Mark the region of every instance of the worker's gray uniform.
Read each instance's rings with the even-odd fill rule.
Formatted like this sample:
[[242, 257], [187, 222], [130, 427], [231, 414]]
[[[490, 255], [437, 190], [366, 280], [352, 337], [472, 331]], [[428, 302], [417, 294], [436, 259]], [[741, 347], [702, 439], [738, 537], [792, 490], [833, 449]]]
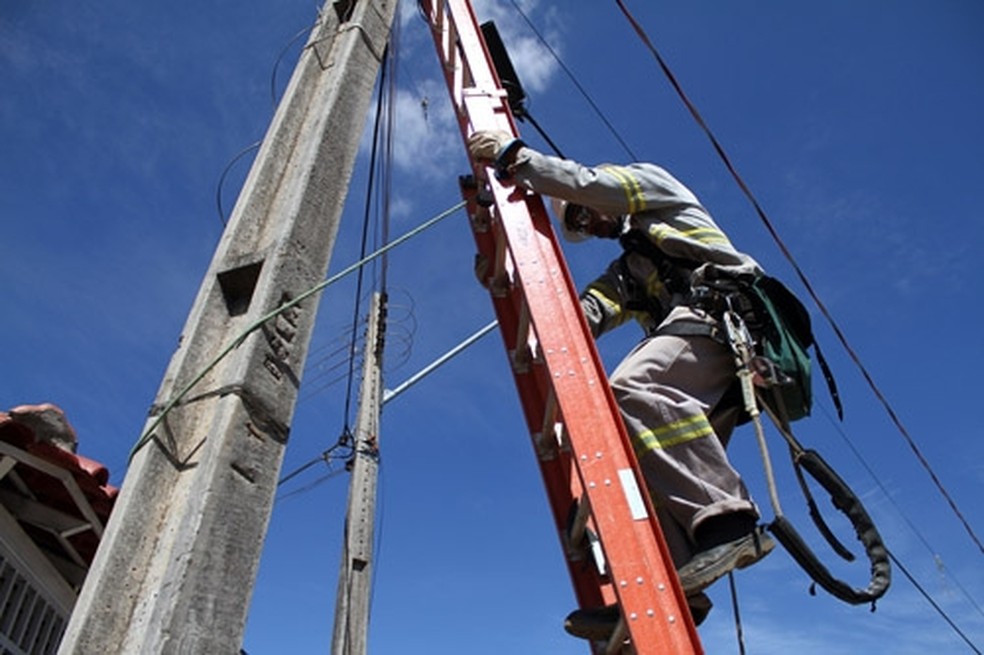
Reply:
[[[737, 377], [731, 348], [706, 335], [659, 334], [659, 329], [689, 323], [716, 323], [703, 311], [687, 306], [685, 294], [670, 292], [650, 257], [631, 251], [615, 262], [581, 294], [581, 303], [595, 337], [635, 317], [649, 335], [630, 352], [611, 375], [611, 384], [654, 502], [675, 564], [679, 567], [693, 556], [694, 529], [708, 517], [738, 511], [759, 515], [741, 479], [727, 459], [725, 449], [741, 409], [735, 403], [721, 401]], [[604, 165], [591, 168], [521, 147], [510, 170], [519, 183], [539, 193], [583, 205], [612, 216], [627, 215], [625, 230], [640, 230], [664, 254], [738, 273], [762, 273], [754, 259], [737, 251], [690, 190], [659, 166], [642, 163], [625, 166]], [[659, 300], [660, 309], [639, 311], [640, 295]], [[698, 268], [698, 277], [707, 270]]]

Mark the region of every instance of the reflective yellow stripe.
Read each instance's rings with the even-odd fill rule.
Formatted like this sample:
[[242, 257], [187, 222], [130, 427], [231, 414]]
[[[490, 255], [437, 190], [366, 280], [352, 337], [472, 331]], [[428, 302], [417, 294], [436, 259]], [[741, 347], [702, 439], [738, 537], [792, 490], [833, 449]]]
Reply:
[[621, 304], [615, 299], [618, 297], [613, 290], [596, 283], [593, 283], [588, 286], [586, 292], [603, 303], [611, 312], [617, 314], [621, 313]]
[[628, 205], [628, 214], [636, 213], [645, 209], [646, 205], [641, 186], [636, 178], [625, 168], [613, 166], [603, 166], [602, 169], [610, 174], [619, 181], [625, 194]]
[[719, 230], [712, 227], [697, 227], [686, 230], [681, 230], [662, 224], [654, 224], [649, 227], [650, 236], [656, 240], [657, 244], [661, 242], [668, 237], [672, 237], [691, 240], [706, 245], [730, 244], [729, 240], [725, 234]]
[[702, 243], [709, 244], [730, 243], [726, 235], [719, 230], [708, 227], [700, 227], [680, 232], [684, 237], [693, 239]]
[[650, 450], [666, 448], [714, 434], [713, 429], [705, 415], [689, 417], [634, 436], [634, 449], [638, 457]]
[[621, 304], [616, 300], [618, 296], [608, 287], [600, 284], [593, 283], [587, 288], [586, 293], [601, 302], [604, 307], [604, 312], [605, 316], [604, 320], [607, 324], [606, 330], [622, 325], [631, 318], [636, 318], [640, 313], [631, 311], [624, 312]]

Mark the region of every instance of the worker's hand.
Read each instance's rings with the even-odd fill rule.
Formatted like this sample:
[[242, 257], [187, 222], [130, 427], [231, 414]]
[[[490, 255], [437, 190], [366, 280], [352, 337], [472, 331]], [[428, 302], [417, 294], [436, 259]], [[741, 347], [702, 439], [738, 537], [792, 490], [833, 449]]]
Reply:
[[495, 162], [508, 146], [517, 139], [508, 132], [497, 130], [479, 130], [469, 137], [467, 143], [469, 153], [474, 160], [481, 163], [488, 163]]

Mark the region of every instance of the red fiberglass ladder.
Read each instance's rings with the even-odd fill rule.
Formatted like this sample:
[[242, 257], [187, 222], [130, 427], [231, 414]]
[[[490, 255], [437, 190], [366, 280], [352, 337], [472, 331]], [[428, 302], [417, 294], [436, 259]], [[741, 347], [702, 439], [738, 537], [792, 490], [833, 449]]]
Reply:
[[[487, 168], [476, 165], [474, 177], [463, 178], [462, 185], [481, 261], [488, 263], [480, 277], [490, 290], [525, 415], [580, 607], [594, 607], [618, 602], [624, 617], [609, 644], [591, 643], [594, 653], [701, 653], [700, 643], [623, 425], [578, 300], [577, 294], [540, 196], [500, 184]], [[463, 138], [478, 130], [493, 129], [519, 134], [468, 0], [421, 0], [443, 67]]]

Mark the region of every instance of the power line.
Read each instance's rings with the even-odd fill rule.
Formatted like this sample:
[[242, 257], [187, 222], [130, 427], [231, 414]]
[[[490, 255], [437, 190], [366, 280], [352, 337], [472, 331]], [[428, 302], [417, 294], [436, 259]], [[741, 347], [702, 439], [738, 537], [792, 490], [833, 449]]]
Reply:
[[878, 487], [911, 530], [917, 537], [927, 550], [932, 558], [943, 568], [943, 573], [961, 592], [965, 598], [981, 616], [984, 616], [984, 611], [963, 585], [943, 567], [939, 556], [935, 551], [925, 536], [913, 523], [899, 505], [854, 444], [844, 431], [839, 422], [833, 420], [833, 418], [824, 406], [820, 405], [821, 409], [834, 429], [848, 448], [875, 482]]
[[[368, 228], [370, 224], [371, 203], [375, 180], [376, 166], [379, 147], [384, 104], [387, 94], [385, 94], [387, 73], [391, 57], [388, 43], [383, 54], [384, 62], [380, 69], [380, 76], [374, 125], [364, 212], [360, 250], [360, 256], [364, 256], [368, 246]], [[352, 323], [352, 331], [353, 337], [350, 347], [348, 377], [343, 418], [345, 425], [344, 431], [349, 431], [348, 423], [351, 405], [353, 387], [356, 340], [355, 335], [359, 320], [364, 273], [364, 269], [360, 266], [357, 276], [357, 282]]]
[[216, 202], [219, 218], [225, 228], [227, 222], [222, 200], [222, 191], [225, 180], [234, 165], [244, 156], [253, 151], [258, 150], [261, 145], [262, 141], [257, 141], [243, 149], [233, 157], [224, 169], [216, 185]]
[[915, 579], [892, 552], [888, 550], [888, 554], [894, 564], [920, 593], [933, 607], [940, 615], [974, 652], [980, 655], [981, 651], [976, 646], [932, 598]]
[[629, 156], [634, 160], [638, 158], [607, 117], [580, 83], [577, 78], [547, 41], [528, 17], [514, 0], [510, 0], [516, 11], [523, 19], [539, 40], [555, 60], [578, 91]]
[[625, 6], [622, 0], [615, 1], [639, 37], [650, 51], [680, 98], [709, 140], [742, 191], [753, 207], [774, 240], [852, 360], [920, 463], [930, 476], [933, 482], [976, 545], [984, 554], [984, 546], [931, 466], [853, 349], [780, 236], [758, 201], [739, 174], [729, 157], [694, 105], [686, 95], [677, 79], [644, 30]]
[[[155, 431], [174, 407], [182, 403], [193, 388], [230, 353], [237, 348], [254, 332], [263, 326], [266, 322], [291, 309], [373, 260], [433, 226], [465, 207], [466, 201], [462, 201], [426, 221], [414, 229], [359, 260], [341, 271], [259, 318], [247, 327], [207, 364], [203, 368], [198, 374], [159, 409], [155, 407], [156, 415], [155, 419], [146, 429], [131, 450], [130, 459], [151, 439]], [[221, 389], [212, 393], [221, 393]]]
[[[254, 150], [258, 150], [262, 143], [260, 140], [244, 148], [231, 159], [223, 171], [216, 185], [216, 201], [219, 218], [223, 225], [226, 226], [226, 217], [222, 201], [222, 190], [226, 178], [233, 166], [244, 156]], [[276, 83], [277, 71], [282, 60], [291, 47], [302, 37], [310, 33], [313, 28], [317, 26], [320, 19], [319, 15], [319, 20], [295, 34], [282, 49], [275, 61], [271, 74], [270, 86], [273, 105], [275, 111], [279, 101], [276, 91]]]
[[275, 111], [279, 103], [279, 99], [277, 96], [277, 73], [280, 64], [293, 45], [302, 38], [310, 34], [313, 29], [321, 22], [320, 10], [318, 18], [315, 22], [299, 31], [286, 43], [278, 55], [275, 61], [271, 72], [270, 81], [270, 87], [272, 103]]
[[[875, 392], [913, 449], [976, 542], [980, 543], [956, 506], [933, 472], [884, 398], [828, 313], [762, 209], [735, 169], [727, 155], [694, 106], [688, 99], [671, 71], [638, 24], [619, 1], [620, 6], [635, 29], [654, 55], [675, 89], [708, 137], [745, 194], [752, 203], [768, 229], [831, 325]], [[518, 12], [565, 72], [582, 95], [630, 155], [634, 155], [572, 73], [514, 0], [510, 0]], [[954, 629], [975, 651], [979, 652], [940, 607], [912, 577], [894, 554], [890, 554], [893, 560], [912, 583]], [[839, 428], [835, 426], [856, 456], [891, 502], [895, 504], [885, 487]], [[926, 539], [896, 505], [897, 509], [911, 528], [933, 555], [932, 549]], [[977, 611], [981, 614], [981, 608], [961, 584], [954, 580], [955, 584]]]

